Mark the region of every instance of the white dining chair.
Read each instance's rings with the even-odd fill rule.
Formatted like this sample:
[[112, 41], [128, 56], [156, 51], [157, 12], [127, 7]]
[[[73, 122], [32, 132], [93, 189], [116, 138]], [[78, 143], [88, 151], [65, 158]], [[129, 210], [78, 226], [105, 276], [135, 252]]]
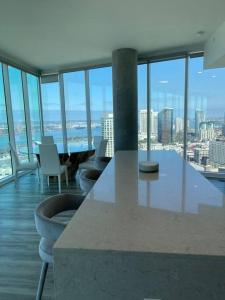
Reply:
[[39, 181], [39, 165], [37, 161], [31, 162], [21, 162], [18, 155], [16, 150], [12, 143], [9, 143], [9, 146], [13, 163], [13, 167], [15, 178], [15, 182], [16, 182], [18, 177], [18, 173], [24, 171], [33, 171], [37, 170], [38, 183]]
[[78, 170], [76, 175], [76, 179], [78, 183], [80, 180], [80, 175], [82, 170], [103, 170], [105, 166], [100, 161], [99, 163], [99, 159], [105, 157], [106, 150], [108, 141], [107, 139], [101, 139], [98, 148], [96, 148], [94, 156], [90, 157], [89, 159], [84, 162], [79, 164]]
[[44, 144], [54, 144], [54, 140], [53, 136], [41, 136], [41, 143]]
[[94, 138], [94, 142], [93, 142], [95, 149], [95, 154], [88, 158], [87, 163], [88, 161], [92, 161], [94, 160], [98, 157], [104, 157], [105, 155], [108, 142], [108, 140], [106, 139], [104, 139], [100, 136], [95, 136]]
[[104, 157], [106, 152], [108, 141], [108, 139], [104, 139], [100, 137], [102, 139], [98, 139], [100, 138], [96, 136], [97, 137], [94, 137], [95, 154], [95, 157]]
[[94, 136], [93, 139], [93, 144], [95, 151], [95, 153], [87, 159], [90, 161], [90, 160], [94, 160], [96, 156], [96, 151], [97, 153], [100, 146], [100, 144], [102, 140], [102, 136]]
[[93, 144], [96, 150], [97, 149], [98, 149], [103, 138], [101, 137], [103, 136], [94, 136], [93, 140]]
[[49, 187], [49, 177], [52, 176], [57, 176], [58, 178], [58, 183], [59, 193], [61, 193], [61, 175], [65, 173], [67, 188], [68, 186], [68, 173], [67, 166], [65, 165], [61, 165], [60, 162], [56, 144], [41, 144], [39, 145], [40, 165], [42, 176], [42, 189], [44, 185], [44, 178], [46, 175], [48, 184]]

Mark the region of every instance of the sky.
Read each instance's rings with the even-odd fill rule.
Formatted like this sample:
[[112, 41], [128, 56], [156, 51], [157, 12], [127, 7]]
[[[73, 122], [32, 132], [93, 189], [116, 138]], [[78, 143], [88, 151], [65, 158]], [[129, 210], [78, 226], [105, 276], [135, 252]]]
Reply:
[[[201, 109], [205, 111], [208, 118], [221, 117], [224, 115], [225, 107], [225, 69], [203, 70], [203, 58], [190, 58], [189, 73], [189, 117], [193, 118], [196, 109]], [[185, 71], [185, 59], [174, 60], [152, 63], [150, 67], [151, 87], [151, 108], [155, 111], [159, 111], [165, 107], [170, 107], [174, 108], [174, 115], [182, 117], [184, 110], [184, 93]], [[109, 66], [108, 68], [94, 69], [89, 72], [91, 107], [91, 111], [112, 111], [112, 70]], [[86, 108], [84, 77], [84, 71], [76, 72], [64, 74], [65, 97], [66, 105], [70, 111], [84, 111]], [[138, 65], [138, 103], [139, 109], [145, 109], [147, 105], [147, 65]], [[49, 107], [56, 110], [59, 105], [59, 100], [57, 97], [57, 87], [49, 86], [46, 91], [42, 90], [45, 98], [46, 97]]]
[[[193, 118], [196, 109], [204, 110], [208, 118], [223, 117], [225, 110], [225, 68], [217, 69], [203, 70], [203, 57], [199, 58], [194, 58], [190, 59], [189, 70], [189, 88], [188, 92], [189, 106], [189, 117]], [[183, 116], [184, 105], [183, 101], [184, 97], [184, 81], [185, 63], [184, 59], [178, 59], [162, 62], [152, 63], [150, 67], [151, 97], [151, 108], [155, 111], [159, 111], [164, 107], [169, 106], [178, 111], [176, 115]], [[139, 109], [146, 108], [146, 97], [147, 81], [146, 83], [147, 66], [145, 65], [139, 67], [139, 73], [138, 71], [139, 79]]]
[[[189, 118], [194, 118], [194, 114], [196, 109], [204, 110], [207, 118], [211, 119], [216, 118], [223, 118], [225, 110], [225, 68], [207, 70], [203, 70], [203, 57], [190, 59], [189, 70]], [[155, 111], [159, 111], [165, 107], [170, 107], [174, 108], [174, 116], [182, 117], [184, 112], [184, 83], [185, 61], [184, 59], [173, 60], [151, 63], [150, 68], [150, 78], [151, 108]], [[110, 112], [113, 110], [112, 93], [112, 67], [92, 69], [89, 73], [91, 112]], [[72, 111], [81, 112], [82, 118], [85, 118], [86, 103], [85, 92], [85, 84], [84, 71], [64, 73], [64, 87], [66, 111], [70, 112], [70, 118], [72, 118]], [[56, 119], [61, 117], [59, 112], [60, 106], [59, 83], [42, 84], [42, 99], [45, 115], [47, 119], [55, 115]], [[17, 117], [24, 118], [23, 110], [22, 93], [22, 85], [20, 71], [12, 67], [9, 67], [9, 75], [13, 107], [14, 111], [20, 111]], [[145, 109], [147, 105], [147, 65], [138, 65], [138, 105], [139, 109]], [[2, 89], [2, 79], [0, 76], [0, 120], [4, 118], [4, 95]], [[30, 91], [29, 95], [36, 93], [35, 88], [35, 82], [30, 78]], [[33, 103], [38, 103], [37, 98], [33, 97], [31, 104], [33, 110], [37, 110], [37, 106]]]

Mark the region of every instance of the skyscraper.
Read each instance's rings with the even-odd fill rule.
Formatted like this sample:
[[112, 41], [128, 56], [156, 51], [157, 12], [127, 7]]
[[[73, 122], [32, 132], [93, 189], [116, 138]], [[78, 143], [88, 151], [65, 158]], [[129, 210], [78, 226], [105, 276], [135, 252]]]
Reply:
[[224, 115], [224, 121], [222, 127], [222, 133], [224, 137], [225, 135], [225, 112]]
[[200, 127], [200, 123], [205, 121], [205, 115], [204, 111], [200, 110], [196, 110], [195, 113], [195, 136], [198, 137], [199, 137]]
[[209, 159], [211, 163], [214, 167], [225, 167], [225, 139], [223, 138], [219, 138], [221, 139], [215, 139], [217, 140], [210, 141], [209, 146]]
[[225, 138], [225, 124], [222, 124], [222, 133]]
[[142, 109], [144, 110], [140, 110], [139, 113], [139, 131], [142, 136], [146, 138], [147, 136], [147, 109]]
[[171, 108], [164, 108], [158, 115], [158, 141], [163, 144], [168, 144], [172, 143], [173, 139], [173, 109]]
[[208, 141], [213, 140], [216, 136], [215, 123], [211, 121], [207, 121], [209, 122], [201, 122], [199, 125], [199, 139], [202, 141]]
[[176, 134], [177, 134], [183, 131], [184, 129], [184, 119], [179, 117], [178, 116], [175, 120], [175, 130]]
[[158, 134], [158, 112], [153, 112], [155, 111], [151, 110], [150, 118], [151, 126], [151, 138], [156, 138]]
[[114, 114], [110, 113], [103, 117], [101, 122], [102, 124], [102, 136], [104, 139], [108, 139], [107, 149], [106, 152], [106, 156], [110, 156], [109, 157], [113, 156], [114, 152], [114, 137], [113, 120], [113, 115]]
[[[144, 109], [139, 111], [139, 131], [142, 136], [142, 137], [147, 138], [147, 109]], [[154, 112], [152, 109], [150, 112], [150, 123], [151, 137], [156, 137], [158, 132], [158, 112]]]

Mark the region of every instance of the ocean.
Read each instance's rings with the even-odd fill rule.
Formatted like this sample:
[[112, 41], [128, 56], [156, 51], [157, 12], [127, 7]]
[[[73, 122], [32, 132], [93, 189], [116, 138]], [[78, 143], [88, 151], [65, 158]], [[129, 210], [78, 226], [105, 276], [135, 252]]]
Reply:
[[[78, 128], [73, 128], [71, 129], [67, 129], [67, 134], [68, 138], [75, 138], [73, 139], [79, 138], [79, 139], [88, 137], [87, 136], [87, 128], [82, 128], [76, 129]], [[54, 136], [55, 143], [61, 143], [62, 141], [62, 132], [63, 131], [54, 129], [54, 131], [48, 130], [46, 130], [45, 135], [50, 134]], [[16, 140], [18, 144], [22, 147], [26, 147], [26, 134], [24, 133], [19, 133], [21, 134], [16, 134]], [[0, 138], [0, 151], [7, 149], [8, 149], [8, 136], [6, 135], [1, 135]], [[92, 128], [92, 136], [97, 136], [101, 135], [101, 127], [94, 127], [96, 128]], [[33, 140], [41, 140], [34, 137]], [[37, 136], [39, 135], [38, 132], [34, 135]]]

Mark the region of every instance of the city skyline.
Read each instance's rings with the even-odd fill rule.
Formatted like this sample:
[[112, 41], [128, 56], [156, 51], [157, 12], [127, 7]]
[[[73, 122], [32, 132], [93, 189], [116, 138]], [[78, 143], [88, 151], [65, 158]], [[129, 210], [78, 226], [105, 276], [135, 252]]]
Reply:
[[[66, 120], [67, 136], [67, 143], [87, 143], [88, 137], [87, 127], [91, 126], [92, 137], [97, 134], [110, 139], [110, 150], [106, 153], [112, 155], [113, 143], [113, 118], [107, 119], [107, 115], [113, 113], [112, 67], [89, 70], [89, 83], [86, 87], [85, 72], [81, 71], [63, 74], [64, 90], [64, 98], [65, 102], [61, 102], [59, 82], [41, 84], [43, 121], [44, 133], [53, 135], [57, 143], [62, 143], [63, 139], [62, 125], [62, 115], [65, 108], [64, 120]], [[161, 150], [174, 150], [183, 155], [184, 137], [184, 83], [185, 59], [176, 59], [172, 60], [150, 63], [150, 80], [149, 85], [150, 105], [149, 109], [150, 119], [149, 127], [152, 131], [147, 134], [147, 64], [138, 65], [138, 108], [139, 120], [138, 129], [139, 149], [147, 150], [147, 138], [152, 149]], [[225, 76], [225, 68], [213, 70], [203, 70], [203, 58], [191, 58], [189, 62], [189, 76], [187, 128], [187, 155], [190, 162], [195, 164], [195, 167], [209, 166], [210, 160], [219, 160], [215, 157], [209, 159], [209, 153], [218, 153], [219, 149], [223, 149], [223, 140], [216, 144], [216, 152], [209, 151], [211, 142], [224, 135], [225, 131], [224, 117], [225, 107], [225, 86], [222, 81]], [[21, 76], [21, 71], [9, 66], [10, 91], [12, 100], [13, 124], [17, 148], [27, 151], [27, 140], [26, 113], [24, 109], [24, 97]], [[28, 92], [32, 139], [39, 139], [41, 134], [40, 121], [40, 113], [37, 82], [37, 77], [27, 74]], [[0, 118], [1, 132], [0, 150], [2, 161], [6, 162], [7, 168], [11, 166], [10, 157], [7, 151], [8, 138], [7, 112], [5, 102], [3, 79], [1, 72], [0, 85]], [[172, 116], [167, 118], [164, 113], [167, 108], [171, 108]], [[88, 90], [90, 94], [90, 106], [86, 96]], [[66, 104], [62, 110], [62, 103]], [[143, 117], [139, 118], [142, 111]]]

